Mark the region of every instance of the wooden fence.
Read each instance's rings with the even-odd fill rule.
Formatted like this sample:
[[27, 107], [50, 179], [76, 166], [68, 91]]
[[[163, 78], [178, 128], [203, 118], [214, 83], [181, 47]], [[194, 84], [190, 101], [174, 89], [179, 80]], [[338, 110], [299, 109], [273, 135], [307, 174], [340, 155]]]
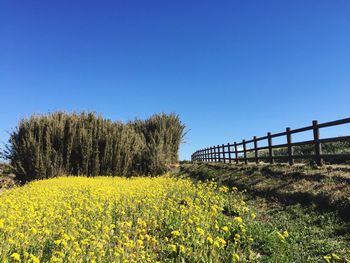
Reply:
[[[199, 150], [192, 154], [191, 159], [193, 161], [233, 163], [234, 162], [238, 164], [241, 160], [246, 164], [250, 161], [257, 163], [260, 161], [268, 162], [272, 164], [276, 161], [286, 161], [291, 165], [293, 165], [295, 159], [313, 159], [318, 166], [322, 166], [325, 158], [340, 158], [350, 160], [350, 153], [330, 154], [322, 154], [322, 144], [326, 143], [350, 141], [350, 136], [343, 136], [320, 139], [320, 129], [339, 125], [350, 124], [350, 118], [346, 118], [338, 120], [319, 124], [316, 120], [312, 121], [312, 125], [305, 127], [292, 130], [288, 127], [285, 132], [283, 132], [272, 134], [269, 131], [266, 136], [260, 137], [255, 136], [250, 140], [243, 140], [239, 142], [230, 143], [214, 146]], [[292, 135], [311, 130], [313, 131], [313, 139], [305, 141], [297, 142], [292, 142]], [[307, 155], [302, 154], [296, 155], [294, 153], [294, 146], [313, 145], [313, 154]], [[281, 137], [285, 136], [287, 143], [285, 144], [273, 144], [273, 138]], [[274, 156], [274, 149], [280, 149], [282, 148], [286, 149], [287, 155]], [[267, 142], [267, 146], [259, 147], [259, 142], [263, 141]], [[254, 147], [250, 148], [247, 148], [247, 144], [253, 143]], [[265, 151], [265, 156], [258, 156], [263, 151]], [[247, 153], [252, 153], [253, 157], [247, 157]]]

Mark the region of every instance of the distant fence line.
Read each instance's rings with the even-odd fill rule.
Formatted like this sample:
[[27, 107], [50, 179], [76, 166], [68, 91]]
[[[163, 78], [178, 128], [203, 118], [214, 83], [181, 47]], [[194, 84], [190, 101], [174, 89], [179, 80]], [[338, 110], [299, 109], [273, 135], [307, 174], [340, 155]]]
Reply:
[[[253, 161], [258, 164], [260, 160], [266, 161], [272, 164], [277, 160], [288, 161], [289, 165], [293, 165], [295, 159], [314, 159], [316, 164], [319, 166], [323, 166], [323, 159], [331, 157], [344, 158], [350, 160], [350, 153], [330, 154], [323, 154], [321, 144], [324, 143], [350, 141], [350, 136], [343, 136], [320, 139], [320, 129], [322, 128], [336, 126], [350, 123], [350, 118], [338, 120], [319, 124], [317, 120], [312, 121], [312, 125], [292, 130], [292, 129], [288, 127], [285, 132], [283, 132], [272, 134], [269, 131], [266, 136], [260, 137], [255, 136], [250, 140], [242, 140], [242, 142], [236, 143], [238, 142], [224, 144], [201, 149], [192, 154], [191, 161], [216, 162], [230, 163], [234, 162], [237, 164], [242, 160], [246, 165], [249, 161]], [[295, 146], [301, 146], [303, 145], [314, 145], [314, 154], [306, 155], [294, 155], [293, 150]], [[313, 130], [313, 139], [299, 142], [292, 142], [292, 134], [303, 132]], [[286, 136], [287, 143], [273, 145], [272, 138]], [[273, 150], [279, 148], [287, 148], [287, 155], [279, 156], [275, 156]], [[267, 146], [258, 147], [258, 143], [264, 140], [267, 140]], [[259, 156], [259, 151], [263, 150], [267, 152], [266, 156]], [[255, 147], [247, 149], [247, 144], [253, 143]], [[247, 157], [247, 153], [253, 152], [254, 156], [252, 157]]]

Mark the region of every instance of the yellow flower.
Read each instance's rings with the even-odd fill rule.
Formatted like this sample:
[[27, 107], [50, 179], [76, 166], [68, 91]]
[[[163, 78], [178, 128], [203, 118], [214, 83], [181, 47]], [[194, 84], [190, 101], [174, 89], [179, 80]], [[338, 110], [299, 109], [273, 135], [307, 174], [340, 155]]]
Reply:
[[236, 261], [239, 262], [240, 261], [240, 257], [236, 252], [234, 256]]
[[169, 245], [169, 250], [172, 252], [176, 252], [176, 249], [177, 251], [176, 245], [172, 244]]
[[55, 240], [54, 243], [56, 245], [60, 245], [62, 241], [63, 240]]
[[144, 244], [142, 240], [138, 239], [140, 240], [137, 240], [137, 244], [140, 246], [142, 246]]
[[285, 240], [285, 236], [279, 232], [277, 232], [278, 237], [283, 241]]
[[171, 232], [172, 235], [176, 237], [179, 236], [180, 236], [180, 232], [181, 231], [175, 230]]
[[209, 237], [208, 235], [207, 240], [209, 244], [213, 244], [213, 239], [210, 235]]
[[226, 226], [222, 227], [222, 229], [223, 231], [228, 232], [229, 230], [230, 229]]
[[333, 258], [330, 256], [324, 256], [323, 259], [328, 263], [332, 262], [330, 260]]
[[30, 254], [30, 259], [32, 263], [40, 263], [40, 262], [39, 258], [32, 254]]
[[24, 238], [24, 234], [20, 232], [17, 232], [16, 235], [16, 237], [18, 237], [22, 239]]
[[219, 191], [225, 193], [227, 193], [228, 189], [226, 186], [223, 186], [219, 188]]
[[251, 218], [254, 220], [256, 218], [256, 214], [255, 213], [251, 213]]
[[181, 245], [178, 247], [180, 248], [180, 252], [184, 253], [185, 251], [185, 246]]
[[243, 219], [240, 217], [234, 217], [234, 220], [240, 224], [244, 223], [243, 222]]
[[217, 237], [215, 243], [214, 241], [214, 246], [218, 247], [219, 248], [224, 248], [226, 245], [226, 241], [224, 239]]
[[204, 234], [204, 230], [202, 228], [198, 227], [196, 229], [197, 233], [201, 236]]
[[278, 237], [283, 241], [289, 236], [289, 234], [287, 230], [286, 230], [282, 232], [277, 232]]
[[17, 253], [13, 253], [10, 257], [15, 261], [21, 262], [19, 261], [21, 261], [21, 258], [19, 254]]

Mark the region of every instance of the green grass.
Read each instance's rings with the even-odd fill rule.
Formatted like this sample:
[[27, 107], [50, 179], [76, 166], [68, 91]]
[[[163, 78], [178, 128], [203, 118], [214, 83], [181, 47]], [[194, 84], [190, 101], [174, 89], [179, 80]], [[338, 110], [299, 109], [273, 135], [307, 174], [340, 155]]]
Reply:
[[[256, 222], [252, 229], [252, 234], [256, 239], [256, 246], [255, 250], [263, 255], [267, 255], [268, 262], [319, 262], [326, 261], [322, 258], [328, 255], [335, 254], [344, 259], [349, 257], [350, 241], [350, 224], [339, 219], [336, 213], [332, 212], [320, 213], [315, 206], [302, 206], [301, 204], [283, 205], [277, 202], [272, 202], [263, 198], [256, 198], [246, 194], [248, 205], [257, 215]], [[286, 238], [283, 247], [276, 243], [273, 237], [278, 231], [283, 231], [288, 230], [289, 236]]]
[[[261, 254], [261, 262], [350, 262], [350, 222], [344, 220], [343, 213], [335, 200], [350, 200], [350, 196], [347, 191], [349, 184], [346, 170], [315, 169], [311, 167], [259, 166], [230, 165], [187, 164], [180, 167], [180, 171], [177, 175], [193, 178], [195, 180], [214, 180], [229, 187], [236, 186], [241, 190], [245, 189], [244, 194], [248, 206], [257, 216], [256, 220], [251, 229], [251, 235], [255, 237], [254, 250]], [[288, 231], [289, 235], [284, 241], [282, 246], [275, 238], [278, 232]], [[342, 185], [345, 191], [339, 192], [336, 186]]]

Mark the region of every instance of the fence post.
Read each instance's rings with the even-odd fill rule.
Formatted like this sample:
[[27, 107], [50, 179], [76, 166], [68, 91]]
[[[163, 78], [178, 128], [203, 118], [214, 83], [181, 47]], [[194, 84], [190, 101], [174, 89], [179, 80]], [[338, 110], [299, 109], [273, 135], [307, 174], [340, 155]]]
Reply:
[[317, 166], [321, 166], [323, 165], [323, 161], [321, 157], [322, 152], [321, 143], [319, 142], [320, 136], [318, 124], [318, 122], [319, 121], [316, 120], [312, 121], [313, 128], [313, 132], [315, 148], [315, 159]]
[[216, 150], [216, 146], [213, 146], [214, 158], [214, 162], [217, 162], [217, 157]]
[[244, 163], [247, 164], [248, 163], [246, 149], [246, 144], [244, 139], [241, 141], [243, 142], [243, 146], [244, 158]]
[[259, 159], [258, 150], [257, 147], [258, 149], [258, 144], [256, 136], [254, 136], [254, 143], [255, 157], [255, 161], [257, 165], [259, 162], [259, 160], [258, 157]]
[[238, 155], [237, 148], [237, 144], [238, 143], [234, 142], [235, 154], [235, 159], [237, 165], [238, 163]]
[[222, 149], [223, 159], [223, 163], [226, 163], [226, 159], [225, 146], [226, 145], [222, 144]]
[[267, 133], [268, 139], [268, 146], [269, 156], [269, 160], [270, 164], [273, 164], [274, 162], [273, 154], [272, 141], [271, 133], [269, 132]]
[[220, 153], [221, 155], [220, 150], [220, 145], [217, 145], [217, 148], [218, 152], [217, 150], [218, 156], [218, 162], [221, 162], [221, 157]]
[[231, 160], [231, 148], [230, 150], [231, 146], [230, 148], [230, 143], [227, 143], [228, 153], [229, 163], [233, 162]]
[[292, 144], [292, 137], [290, 132], [290, 128], [288, 127], [287, 126], [286, 130], [288, 149], [288, 159], [289, 165], [294, 165], [293, 152], [293, 148], [291, 144]]
[[209, 147], [208, 152], [209, 155], [208, 160], [210, 162], [212, 162], [212, 147]]

